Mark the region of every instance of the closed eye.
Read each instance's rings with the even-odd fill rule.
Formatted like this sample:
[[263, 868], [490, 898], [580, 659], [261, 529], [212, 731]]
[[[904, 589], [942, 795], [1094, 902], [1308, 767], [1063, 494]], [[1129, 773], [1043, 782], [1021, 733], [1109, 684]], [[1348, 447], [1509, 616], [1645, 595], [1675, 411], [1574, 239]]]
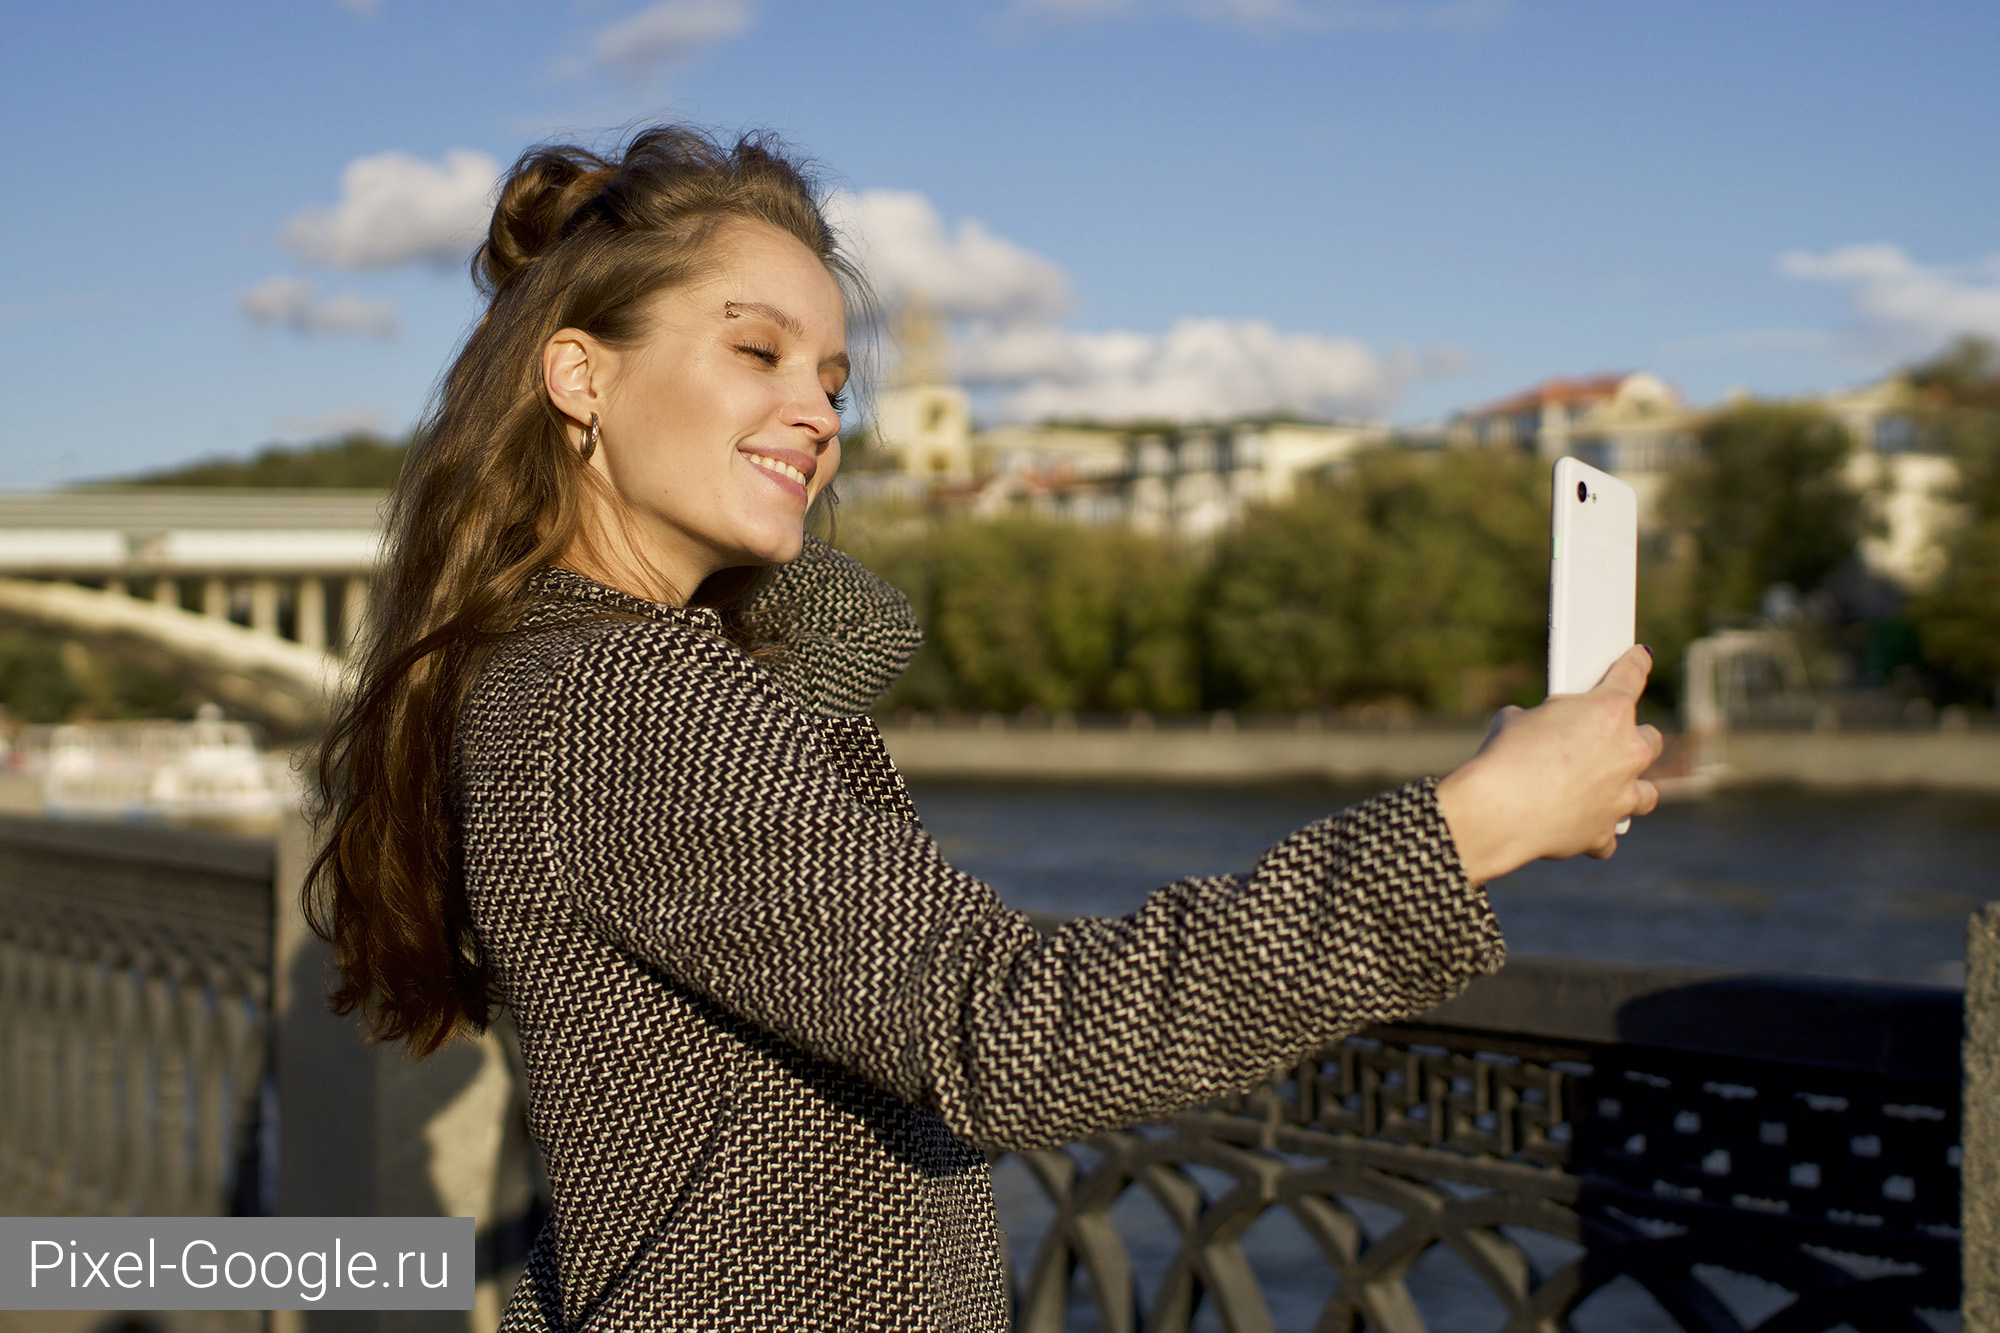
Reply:
[[779, 365], [780, 357], [776, 350], [772, 348], [755, 344], [738, 344], [735, 350], [750, 355], [773, 367]]
[[837, 414], [844, 412], [847, 405], [847, 395], [843, 392], [828, 393], [828, 401], [833, 411]]

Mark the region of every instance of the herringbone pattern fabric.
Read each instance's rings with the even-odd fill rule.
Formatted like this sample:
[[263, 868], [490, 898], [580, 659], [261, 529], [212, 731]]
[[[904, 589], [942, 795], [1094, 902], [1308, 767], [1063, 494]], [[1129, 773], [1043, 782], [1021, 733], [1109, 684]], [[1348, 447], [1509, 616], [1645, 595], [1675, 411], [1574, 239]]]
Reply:
[[1466, 883], [1426, 780], [1300, 830], [1244, 875], [1190, 879], [1161, 889], [1132, 917], [1079, 921], [1046, 938], [978, 881], [948, 865], [924, 832], [864, 708], [916, 649], [903, 600], [848, 559], [816, 544], [767, 593], [797, 650], [770, 670], [720, 638], [714, 613], [646, 604], [559, 570], [544, 576], [540, 609], [486, 667], [465, 710], [459, 751], [467, 881], [480, 939], [518, 1021], [528, 1073], [531, 1127], [548, 1165], [556, 1212], [505, 1318], [507, 1330], [1003, 1330], [1009, 1319], [984, 1151], [1059, 1144], [1252, 1087], [1356, 1026], [1425, 1010], [1501, 960], [1501, 941], [1482, 892]]

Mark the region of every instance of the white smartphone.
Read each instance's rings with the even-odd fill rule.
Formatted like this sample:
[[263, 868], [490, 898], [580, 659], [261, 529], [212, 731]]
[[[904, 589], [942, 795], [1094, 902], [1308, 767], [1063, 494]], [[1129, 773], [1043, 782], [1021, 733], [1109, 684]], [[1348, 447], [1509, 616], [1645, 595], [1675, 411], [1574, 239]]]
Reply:
[[[1607, 669], [1635, 643], [1637, 515], [1636, 495], [1629, 485], [1570, 456], [1557, 460], [1553, 471], [1548, 658], [1548, 694], [1583, 693], [1598, 684]], [[1626, 819], [1615, 830], [1622, 835], [1630, 826]]]

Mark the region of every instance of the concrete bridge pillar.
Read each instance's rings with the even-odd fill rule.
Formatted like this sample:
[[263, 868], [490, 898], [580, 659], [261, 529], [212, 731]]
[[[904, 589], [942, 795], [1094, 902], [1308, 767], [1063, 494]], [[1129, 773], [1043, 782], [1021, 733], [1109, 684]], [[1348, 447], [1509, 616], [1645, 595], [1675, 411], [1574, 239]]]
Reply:
[[202, 598], [202, 614], [212, 619], [227, 620], [229, 615], [230, 591], [226, 580], [220, 577], [210, 577], [204, 580]]
[[316, 575], [300, 579], [295, 607], [297, 641], [303, 646], [319, 650], [326, 649], [326, 581]]
[[369, 580], [361, 577], [350, 577], [345, 582], [342, 612], [342, 632], [345, 651], [355, 651], [366, 631], [369, 612]]
[[153, 592], [155, 602], [163, 606], [178, 608], [180, 603], [180, 586], [178, 580], [162, 577], [155, 580]]
[[259, 577], [251, 580], [250, 627], [257, 632], [274, 636], [278, 636], [279, 591], [277, 580], [267, 577]]

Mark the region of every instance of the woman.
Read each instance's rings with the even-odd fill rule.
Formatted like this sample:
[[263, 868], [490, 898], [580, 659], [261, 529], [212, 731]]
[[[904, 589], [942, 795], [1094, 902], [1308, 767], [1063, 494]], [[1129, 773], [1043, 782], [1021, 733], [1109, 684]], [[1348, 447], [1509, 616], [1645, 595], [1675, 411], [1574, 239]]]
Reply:
[[1424, 1011], [1501, 962], [1503, 946], [1480, 885], [1535, 856], [1610, 855], [1618, 819], [1650, 810], [1657, 734], [1632, 722], [1648, 661], [1635, 651], [1596, 692], [1504, 717], [1478, 756], [1441, 782], [1417, 781], [1299, 831], [1243, 876], [1191, 879], [1162, 889], [1128, 919], [1077, 921], [1047, 939], [938, 855], [865, 713], [919, 641], [901, 596], [803, 531], [808, 509], [836, 472], [852, 278], [805, 177], [762, 140], [725, 147], [683, 129], [654, 129], [608, 160], [571, 147], [530, 151], [507, 177], [475, 269], [491, 304], [452, 366], [400, 483], [377, 636], [322, 761], [329, 838], [312, 880], [314, 920], [335, 943], [342, 973], [334, 1001], [424, 1055], [509, 1004], [526, 1061], [531, 1128], [547, 1164], [556, 1210], [509, 1308], [506, 1328], [1004, 1328], [1008, 1319], [985, 1152], [1061, 1143], [1248, 1088], [1359, 1025]]

